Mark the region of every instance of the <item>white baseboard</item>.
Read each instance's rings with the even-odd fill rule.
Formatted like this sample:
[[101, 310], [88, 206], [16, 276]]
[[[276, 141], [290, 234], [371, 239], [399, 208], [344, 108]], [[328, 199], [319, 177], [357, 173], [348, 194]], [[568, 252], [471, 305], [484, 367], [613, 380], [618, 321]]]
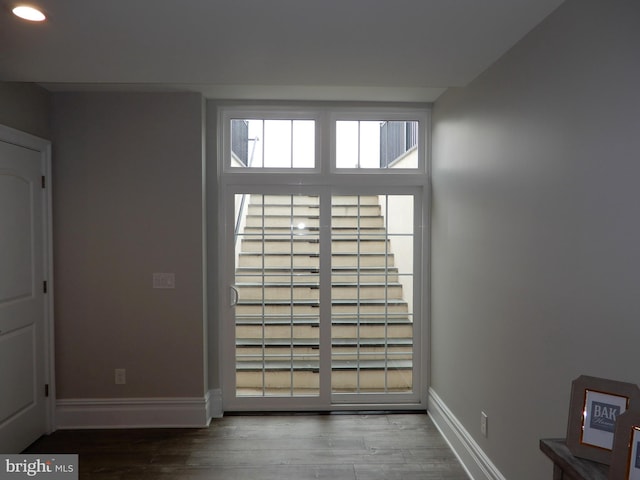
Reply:
[[203, 397], [175, 398], [125, 398], [103, 399], [59, 399], [56, 404], [56, 428], [61, 429], [124, 428], [196, 428], [208, 426], [211, 418], [209, 414], [210, 408], [210, 394]]
[[223, 410], [222, 393], [221, 389], [211, 389], [208, 393], [208, 418], [223, 418]]
[[433, 389], [429, 389], [428, 396], [428, 412], [433, 422], [449, 444], [472, 480], [506, 480], [484, 452], [440, 398]]

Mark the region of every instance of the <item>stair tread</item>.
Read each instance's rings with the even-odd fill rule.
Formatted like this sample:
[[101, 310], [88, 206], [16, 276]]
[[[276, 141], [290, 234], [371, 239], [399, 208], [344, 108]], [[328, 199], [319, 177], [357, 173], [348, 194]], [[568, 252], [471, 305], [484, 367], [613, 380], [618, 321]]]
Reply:
[[[296, 283], [286, 282], [237, 282], [233, 285], [240, 288], [245, 287], [252, 288], [256, 287], [275, 288], [293, 288], [298, 287], [318, 289], [320, 284], [316, 283], [294, 282]], [[332, 282], [330, 286], [335, 287], [398, 287], [403, 285], [398, 282], [366, 282], [368, 283], [361, 282], [357, 283], [353, 282]]]
[[[256, 234], [254, 235], [244, 235], [242, 239], [245, 242], [271, 242], [288, 243], [292, 242], [299, 243], [305, 243], [318, 244], [319, 240], [316, 238], [307, 238], [307, 236], [292, 235], [292, 236], [286, 238], [279, 235], [278, 238], [270, 238], [269, 235]], [[377, 236], [371, 235], [366, 237], [357, 236], [352, 238], [342, 237], [337, 237], [331, 238], [332, 242], [374, 242], [372, 241], [380, 242], [385, 241], [389, 242], [389, 239], [382, 235]]]
[[[373, 273], [389, 271], [397, 272], [399, 268], [391, 266], [386, 268], [382, 266], [363, 266], [359, 267], [353, 266], [332, 266], [332, 272], [346, 273], [369, 272], [373, 272]], [[318, 272], [318, 267], [302, 266], [298, 266], [296, 265], [292, 267], [285, 267], [277, 266], [264, 268], [270, 272], [277, 271], [286, 272], [288, 273], [292, 271], [305, 271]], [[250, 266], [242, 266], [236, 268], [236, 272], [263, 272], [262, 268]]]
[[[243, 371], [289, 371], [293, 369], [295, 371], [311, 371], [316, 372], [320, 369], [317, 361], [282, 359], [284, 360], [250, 361], [246, 361], [236, 362], [236, 370]], [[400, 369], [407, 370], [412, 368], [413, 364], [412, 360], [366, 360], [361, 359], [352, 361], [346, 360], [333, 360], [331, 366], [333, 370], [382, 370], [386, 367], [389, 369]]]
[[[370, 230], [385, 231], [384, 227], [380, 226], [372, 226], [364, 225], [356, 226], [334, 225], [331, 227], [333, 232], [343, 230], [347, 230], [368, 231]], [[292, 231], [292, 226], [290, 225], [265, 225], [266, 229], [271, 230], [279, 230]], [[244, 231], [253, 231], [255, 230], [260, 231], [264, 230], [263, 225], [246, 225]], [[321, 227], [312, 225], [306, 225], [304, 229], [305, 232], [310, 231], [319, 231]], [[295, 231], [299, 231], [296, 227]]]
[[[296, 219], [300, 218], [319, 219], [320, 215], [318, 214], [312, 214], [303, 212], [297, 213], [294, 210], [293, 214], [289, 213], [274, 213], [270, 212], [260, 213], [246, 213], [246, 219], [253, 218], [265, 219], [272, 218], [291, 218]], [[368, 208], [363, 208], [359, 214], [337, 213], [332, 213], [331, 218], [351, 218], [356, 222], [358, 218], [382, 218], [382, 215], [378, 212], [366, 212], [363, 210], [372, 210], [376, 208], [373, 206], [368, 206]]]
[[[236, 346], [245, 347], [253, 346], [280, 347], [300, 346], [313, 347], [317, 347], [319, 343], [318, 339], [302, 338], [268, 338], [264, 339], [258, 338], [240, 338], [236, 340]], [[363, 338], [359, 339], [351, 338], [336, 338], [332, 339], [332, 346], [337, 347], [354, 346], [402, 346], [413, 345], [413, 339], [408, 337], [400, 338], [386, 338], [386, 342], [384, 338]]]
[[[249, 305], [294, 305], [292, 306], [299, 305], [319, 305], [319, 301], [314, 299], [308, 300], [296, 299], [293, 301], [290, 299], [258, 299], [254, 300], [250, 299], [244, 299], [237, 302], [236, 306]], [[390, 299], [337, 299], [332, 299], [332, 305], [372, 305], [370, 304], [381, 305], [385, 304], [398, 305], [407, 304], [406, 300], [402, 299], [394, 299], [390, 298]]]
[[[241, 252], [239, 256], [282, 256], [287, 257], [292, 256], [319, 257], [319, 253], [297, 252]], [[371, 256], [392, 257], [394, 253], [384, 252], [332, 252], [332, 256], [350, 256], [354, 257]]]
[[[298, 318], [291, 319], [286, 317], [265, 317], [260, 314], [255, 316], [236, 316], [236, 325], [263, 325], [267, 326], [284, 325], [319, 325], [318, 317]], [[389, 318], [374, 317], [368, 318], [364, 317], [359, 319], [354, 317], [339, 317], [332, 320], [332, 325], [336, 326], [345, 325], [359, 325], [363, 326], [372, 325], [412, 325], [413, 323], [408, 317], [404, 316], [388, 317]]]

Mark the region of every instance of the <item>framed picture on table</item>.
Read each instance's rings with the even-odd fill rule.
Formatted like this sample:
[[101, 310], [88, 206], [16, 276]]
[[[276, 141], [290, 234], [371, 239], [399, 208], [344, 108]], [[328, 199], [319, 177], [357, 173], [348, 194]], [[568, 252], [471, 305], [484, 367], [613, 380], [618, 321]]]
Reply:
[[614, 480], [640, 480], [640, 408], [636, 407], [629, 410], [620, 416], [617, 421], [610, 467], [609, 474], [609, 479]]
[[617, 418], [635, 405], [640, 407], [640, 390], [637, 385], [629, 383], [583, 375], [574, 380], [572, 384], [567, 436], [567, 446], [574, 456], [587, 459], [606, 464], [610, 464], [613, 450]]

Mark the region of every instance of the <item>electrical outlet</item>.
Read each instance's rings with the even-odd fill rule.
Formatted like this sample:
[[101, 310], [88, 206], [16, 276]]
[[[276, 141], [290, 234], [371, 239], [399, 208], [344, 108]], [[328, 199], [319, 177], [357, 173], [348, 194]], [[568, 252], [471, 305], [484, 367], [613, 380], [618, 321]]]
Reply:
[[488, 436], [488, 417], [486, 413], [482, 411], [481, 414], [481, 418], [480, 427], [481, 433], [486, 439]]
[[153, 281], [153, 289], [175, 289], [175, 273], [153, 273], [152, 277]]
[[126, 369], [122, 368], [118, 368], [120, 369], [115, 369], [114, 373], [115, 375], [115, 384], [126, 384]]

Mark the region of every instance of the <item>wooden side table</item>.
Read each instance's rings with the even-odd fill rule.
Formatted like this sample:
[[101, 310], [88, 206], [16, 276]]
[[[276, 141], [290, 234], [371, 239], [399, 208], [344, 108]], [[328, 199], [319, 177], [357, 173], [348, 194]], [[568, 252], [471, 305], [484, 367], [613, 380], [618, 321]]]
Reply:
[[540, 442], [540, 450], [548, 456], [552, 461], [554, 465], [553, 474], [553, 480], [608, 480], [608, 474], [609, 466], [573, 456], [566, 445], [565, 439], [542, 439]]

